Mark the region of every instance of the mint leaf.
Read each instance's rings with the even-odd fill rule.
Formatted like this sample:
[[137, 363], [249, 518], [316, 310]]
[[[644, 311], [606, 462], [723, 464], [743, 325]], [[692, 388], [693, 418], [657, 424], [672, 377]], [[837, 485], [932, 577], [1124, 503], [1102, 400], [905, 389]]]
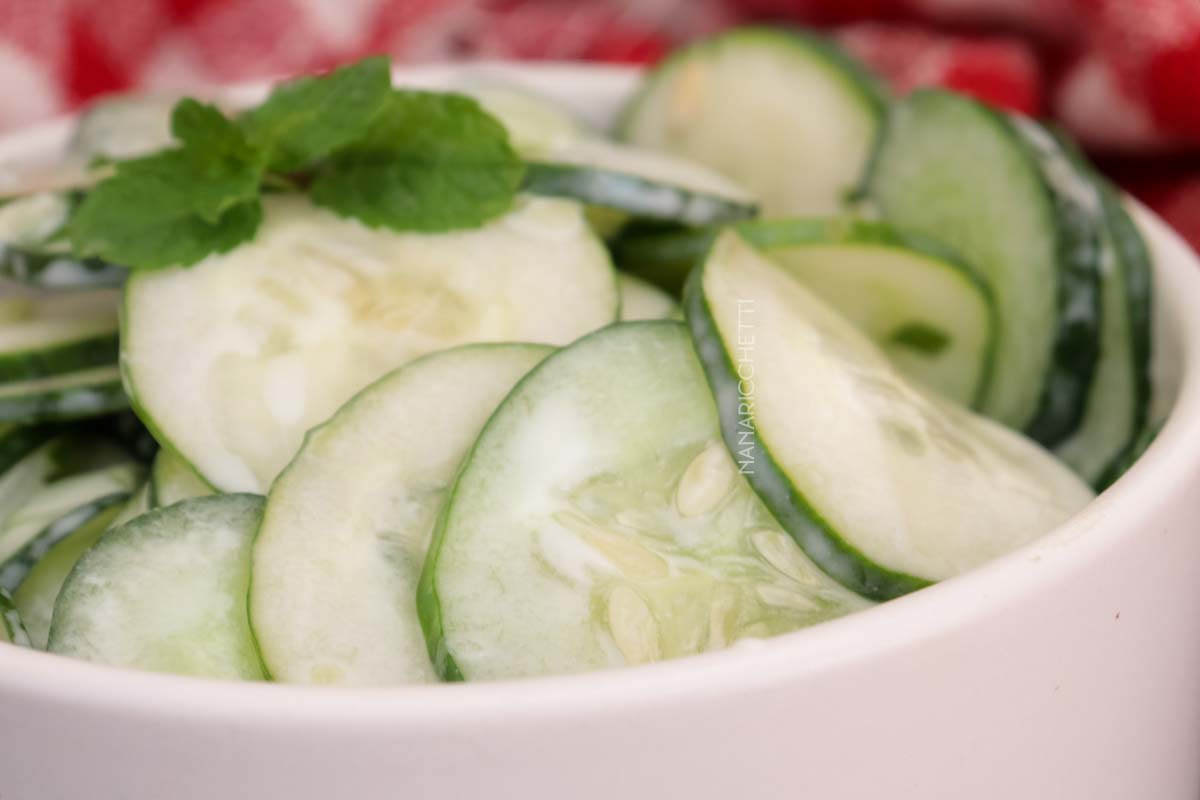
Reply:
[[217, 162], [228, 162], [233, 166], [254, 164], [259, 157], [237, 125], [230, 120], [215, 106], [201, 103], [191, 98], [185, 98], [177, 103], [173, 110], [171, 120], [171, 132], [191, 158], [202, 161]]
[[292, 172], [306, 168], [320, 158], [352, 141], [362, 134], [380, 108], [387, 100], [391, 90], [389, 60], [383, 57], [368, 59], [321, 76], [300, 79], [283, 84], [276, 88], [264, 104], [242, 116], [239, 122], [250, 144], [266, 153], [268, 168], [280, 172]]
[[68, 234], [77, 256], [95, 256], [132, 269], [149, 269], [179, 264], [188, 265], [213, 252], [224, 252], [254, 236], [261, 218], [259, 197], [260, 171], [253, 165], [181, 149], [168, 151], [119, 164], [116, 174], [101, 182], [90, 191], [68, 224]]
[[394, 90], [362, 135], [338, 150], [316, 168], [310, 190], [313, 201], [342, 215], [354, 217], [372, 227], [431, 232], [478, 226], [509, 209], [524, 174], [524, 164], [509, 145], [506, 130], [473, 100], [460, 95]]

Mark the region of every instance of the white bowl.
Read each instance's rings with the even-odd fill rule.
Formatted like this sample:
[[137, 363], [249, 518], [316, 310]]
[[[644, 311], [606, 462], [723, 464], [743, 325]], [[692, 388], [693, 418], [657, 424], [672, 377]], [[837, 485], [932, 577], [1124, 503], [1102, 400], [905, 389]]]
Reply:
[[[976, 571], [851, 617], [728, 651], [634, 669], [519, 682], [357, 690], [223, 683], [111, 669], [0, 644], [0, 796], [5, 800], [54, 800], [73, 797], [133, 800], [452, 798], [821, 798], [888, 798], [1194, 800], [1200, 790], [1200, 596], [1200, 313], [1200, 262], [1163, 223], [1139, 207], [1135, 212], [1157, 260], [1160, 381], [1180, 376], [1174, 412], [1155, 445], [1125, 477], [1073, 520], [1035, 543]], [[634, 72], [587, 66], [485, 67], [557, 97], [599, 123], [608, 120], [635, 83]], [[0, 141], [0, 159], [43, 157], [61, 145], [69, 126], [62, 121]], [[434, 86], [454, 70], [439, 68], [398, 72], [398, 78]], [[244, 99], [262, 91], [258, 87], [236, 92]]]

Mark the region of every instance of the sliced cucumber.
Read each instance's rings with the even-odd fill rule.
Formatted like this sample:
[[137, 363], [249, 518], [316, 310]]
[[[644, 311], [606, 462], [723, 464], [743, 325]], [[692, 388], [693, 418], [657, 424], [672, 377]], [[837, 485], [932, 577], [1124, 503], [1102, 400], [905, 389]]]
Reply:
[[107, 533], [80, 559], [68, 577], [56, 602], [49, 637], [49, 651], [104, 664], [211, 678], [254, 680], [264, 677], [247, 620], [246, 600], [251, 542], [262, 516], [263, 499], [255, 496], [232, 494], [190, 500], [147, 513]]
[[126, 271], [97, 259], [77, 259], [71, 255], [69, 245], [61, 236], [74, 203], [73, 194], [58, 192], [44, 192], [21, 197], [0, 205], [0, 277], [39, 287], [58, 289], [72, 289], [119, 286], [125, 279]]
[[1136, 448], [1135, 441], [1145, 426], [1150, 402], [1151, 331], [1150, 316], [1151, 278], [1152, 269], [1149, 252], [1136, 226], [1123, 206], [1118, 195], [1087, 167], [1077, 160], [1078, 168], [1098, 183], [1106, 225], [1103, 243], [1101, 297], [1102, 321], [1100, 357], [1086, 403], [1084, 417], [1075, 433], [1056, 447], [1056, 454], [1099, 490], [1113, 481], [1114, 464], [1126, 452]]
[[133, 403], [158, 439], [188, 462], [207, 481], [219, 490], [264, 490], [300, 447], [304, 432], [325, 419], [354, 393], [390, 370], [428, 352], [479, 341], [527, 341], [560, 345], [615, 319], [618, 303], [614, 273], [605, 249], [586, 226], [578, 203], [522, 197], [510, 214], [480, 229], [435, 235], [402, 234], [370, 229], [294, 198], [269, 198], [263, 224], [255, 242], [192, 266], [137, 274], [127, 284], [121, 361]]
[[139, 485], [143, 469], [134, 463], [123, 463], [54, 481], [31, 495], [23, 505], [6, 519], [0, 529], [0, 588], [14, 591], [37, 561], [59, 542], [93, 517], [111, 506], [122, 504]]
[[211, 487], [201, 479], [189, 465], [171, 451], [164, 449], [159, 451], [152, 467], [148, 491], [148, 500], [153, 508], [165, 507], [181, 501], [210, 495], [214, 492]]
[[979, 407], [985, 413], [1050, 445], [1065, 438], [1078, 426], [1096, 358], [1099, 319], [1098, 266], [1099, 226], [1086, 185], [1064, 169], [1051, 139], [1032, 142], [1013, 121], [972, 100], [947, 92], [927, 90], [915, 92], [895, 107], [877, 157], [870, 183], [871, 192], [887, 219], [904, 230], [936, 238], [952, 246], [985, 279], [995, 297], [998, 323], [993, 370]]
[[69, 573], [77, 561], [99, 539], [102, 534], [116, 523], [135, 502], [132, 498], [125, 503], [117, 502], [105, 505], [100, 510], [55, 543], [37, 559], [13, 593], [13, 602], [25, 626], [32, 648], [45, 649], [47, 642], [54, 604]]
[[590, 138], [596, 135], [588, 126], [554, 101], [520, 87], [477, 75], [468, 76], [454, 85], [454, 89], [472, 97], [489, 113], [503, 125], [515, 150], [528, 160], [546, 156], [563, 146], [583, 138]]
[[60, 421], [99, 416], [127, 408], [128, 402], [122, 386], [121, 375], [117, 365], [82, 370], [43, 378], [0, 385], [0, 422], [16, 422], [25, 424], [48, 421]]
[[431, 531], [460, 462], [492, 412], [517, 381], [554, 349], [547, 346], [498, 344], [465, 346], [424, 357], [371, 385], [343, 407], [330, 421], [310, 432], [301, 451], [273, 485], [253, 553], [250, 619], [267, 669], [276, 681], [314, 684], [383, 685], [435, 681], [416, 610], [416, 590]]
[[0, 382], [27, 381], [116, 364], [118, 348], [117, 333], [117, 313], [119, 293], [113, 290], [7, 297], [0, 301], [0, 371]]
[[29, 638], [26, 632], [19, 614], [16, 610], [7, 592], [0, 590], [0, 643], [31, 647]]
[[584, 338], [549, 358], [520, 382], [488, 422], [459, 473], [427, 556], [417, 604], [435, 666], [445, 678], [476, 680], [575, 672], [671, 658], [727, 646], [739, 639], [789, 631], [863, 607], [866, 603], [824, 576], [780, 529], [741, 477], [722, 444], [712, 403], [683, 324], [662, 321], [618, 324]]
[[615, 144], [598, 139], [580, 139], [557, 149], [542, 160], [529, 163], [524, 188], [531, 193], [569, 198], [595, 206], [617, 210], [632, 217], [672, 222], [695, 226], [713, 224], [751, 217], [758, 211], [756, 201], [744, 188], [702, 166], [663, 154]]
[[[14, 423], [0, 423], [0, 487], [3, 486], [9, 469], [13, 467], [35, 450], [46, 443], [56, 432], [52, 425], [25, 426]], [[3, 519], [3, 510], [5, 506], [4, 490], [0, 488], [0, 521]]]
[[647, 281], [625, 272], [618, 272], [618, 284], [621, 301], [620, 320], [630, 321], [683, 318], [679, 304], [670, 295]]
[[713, 230], [675, 229], [664, 230], [660, 227], [631, 226], [620, 233], [611, 244], [614, 260], [619, 267], [632, 273], [676, 296], [680, 295], [689, 273], [704, 257], [715, 235]]
[[85, 164], [97, 159], [128, 159], [171, 146], [174, 142], [170, 127], [171, 115], [175, 102], [173, 98], [165, 96], [127, 94], [93, 104], [81, 115], [67, 150], [68, 157]]
[[825, 572], [864, 596], [882, 601], [964, 571], [1030, 541], [1066, 519], [1093, 498], [1090, 489], [1049, 454], [1017, 434], [911, 387], [868, 339], [814, 295], [731, 231], [721, 235], [687, 289], [684, 309], [717, 404], [726, 443], [767, 507]]
[[963, 405], [971, 406], [986, 385], [995, 341], [995, 314], [989, 290], [968, 266], [934, 242], [899, 234], [883, 223], [843, 220], [787, 220], [752, 222], [737, 227], [739, 233], [870, 337], [905, 375]]
[[679, 50], [646, 78], [643, 87], [625, 110], [619, 127], [622, 138], [637, 145], [672, 152], [712, 168], [746, 186], [761, 201], [764, 216], [820, 215], [836, 212], [859, 185], [873, 148], [884, 108], [883, 94], [869, 74], [823, 38], [799, 31], [744, 27]]

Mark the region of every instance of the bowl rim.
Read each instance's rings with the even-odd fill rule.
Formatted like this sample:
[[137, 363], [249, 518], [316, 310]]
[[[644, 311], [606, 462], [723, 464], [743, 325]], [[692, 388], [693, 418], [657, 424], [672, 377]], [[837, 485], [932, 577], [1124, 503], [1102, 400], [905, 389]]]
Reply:
[[[467, 719], [477, 725], [519, 713], [522, 717], [560, 717], [683, 702], [699, 693], [732, 695], [760, 690], [894, 652], [948, 634], [1057, 580], [1069, 577], [1139, 533], [1138, 516], [1188, 490], [1191, 476], [1200, 472], [1200, 317], [1188, 314], [1186, 298], [1200, 296], [1200, 259], [1165, 223], [1132, 200], [1131, 209], [1156, 258], [1154, 281], [1179, 362], [1182, 380], [1174, 406], [1156, 442], [1121, 479], [1066, 523], [1027, 545], [960, 576], [854, 614], [767, 640], [748, 640], [726, 650], [648, 665], [581, 674], [494, 682], [365, 688], [321, 687], [211, 680], [109, 667], [0, 643], [0, 694], [115, 713], [186, 718], [194, 722], [256, 719], [262, 725], [288, 725], [312, 719], [328, 726], [417, 725], [428, 728], [451, 727]], [[572, 86], [573, 106], [596, 122], [604, 122], [583, 88], [615, 97], [631, 91], [640, 72], [637, 68], [555, 63], [484, 62], [396, 68], [398, 83], [432, 86], [468, 72], [510, 80], [539, 91]], [[64, 117], [0, 137], [0, 161], [58, 146], [68, 138], [72, 117]], [[270, 83], [261, 81], [219, 90], [219, 96], [248, 99], [261, 94]]]

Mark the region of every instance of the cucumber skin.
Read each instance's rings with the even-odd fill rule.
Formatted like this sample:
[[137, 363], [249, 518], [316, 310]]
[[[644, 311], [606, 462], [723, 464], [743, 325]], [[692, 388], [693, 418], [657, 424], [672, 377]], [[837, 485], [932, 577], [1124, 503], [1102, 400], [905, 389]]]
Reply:
[[[813, 31], [797, 26], [782, 27], [776, 26], [750, 25], [736, 28], [675, 50], [654, 68], [620, 113], [614, 131], [618, 140], [627, 140], [629, 127], [639, 107], [657, 83], [671, 74], [676, 68], [691, 58], [731, 42], [756, 42], [776, 47], [795, 48], [803, 51], [814, 60], [824, 61], [831, 73], [841, 76], [846, 87], [859, 96], [863, 104], [878, 121], [884, 119], [889, 94], [882, 83], [866, 67], [828, 39]], [[873, 158], [873, 154], [868, 161], [868, 168]]]
[[[69, 290], [117, 287], [123, 283], [127, 274], [124, 269], [96, 258], [78, 259], [66, 253], [45, 252], [13, 246], [0, 245], [0, 276], [34, 287], [57, 290]], [[78, 278], [67, 283], [51, 280], [46, 277], [51, 268], [68, 261], [78, 274]]]
[[739, 393], [724, 390], [732, 384], [735, 388], [740, 379], [719, 334], [702, 287], [704, 268], [702, 264], [692, 274], [685, 289], [683, 303], [686, 321], [696, 353], [713, 394], [723, 439], [733, 455], [747, 448], [739, 435], [749, 426], [754, 435], [753, 443], [755, 470], [743, 474], [753, 489], [776, 519], [819, 568], [847, 588], [870, 600], [884, 602], [932, 585], [933, 581], [893, 571], [875, 563], [839, 535], [792, 485], [765, 444], [752, 418], [739, 415]]
[[1153, 260], [1138, 227], [1124, 206], [1118, 192], [1104, 178], [1098, 178], [1105, 219], [1124, 270], [1125, 284], [1134, 359], [1137, 366], [1134, 389], [1136, 401], [1135, 429], [1140, 431], [1146, 427], [1153, 389], [1150, 369], [1153, 349], [1152, 324]]
[[[1064, 261], [1064, 256], [1074, 250], [1079, 232], [1071, 231], [1065, 238], [1061, 226], [1063, 197], [1051, 187], [1042, 169], [1041, 159], [1010, 117], [981, 103], [946, 90], [934, 89], [917, 89], [905, 99], [905, 103], [936, 103], [948, 100], [970, 103], [976, 112], [1025, 153], [1031, 167], [1038, 175], [1043, 192], [1055, 212], [1055, 250], [1059, 283], [1056, 295], [1056, 305], [1060, 314], [1071, 305], [1067, 287], [1080, 288], [1089, 296], [1090, 315], [1082, 309], [1071, 309], [1075, 314], [1064, 324], [1061, 318], [1056, 321], [1054, 338], [1038, 402], [1031, 417], [1018, 427], [1040, 444], [1049, 447], [1068, 436], [1082, 421], [1084, 403], [1098, 353], [1099, 319], [1099, 293], [1098, 278], [1093, 267], [1090, 279], [1077, 273], [1081, 264], [1072, 257]], [[864, 183], [866, 196], [879, 197], [876, 183], [879, 163], [889, 134], [889, 122], [881, 134]], [[1092, 233], [1097, 237], [1093, 245], [1098, 254], [1099, 241], [1097, 232]], [[1086, 330], [1091, 332], [1091, 342], [1084, 341]], [[1068, 408], [1069, 401], [1075, 403], [1074, 408]]]
[[[90, 386], [79, 386], [27, 395], [16, 395], [8, 397], [0, 397], [0, 422], [32, 423], [54, 421], [63, 421], [100, 416], [128, 408], [128, 402], [119, 379]], [[80, 400], [86, 396], [91, 397], [86, 408], [79, 407]]]
[[[565, 164], [528, 162], [522, 190], [534, 194], [572, 199], [591, 205], [614, 209], [640, 217], [679, 222], [690, 225], [707, 225], [753, 217], [759, 212], [755, 205], [739, 203], [716, 195], [650, 180], [613, 170]], [[635, 200], [650, 194], [670, 194], [678, 213], [664, 215], [654, 203]], [[635, 201], [622, 204], [613, 203], [613, 199], [618, 193]]]
[[[8, 559], [0, 564], [0, 589], [15, 591], [42, 557], [56, 545], [109, 508], [125, 502], [129, 499], [129, 493], [119, 492], [97, 498], [69, 511], [57, 519], [51, 522]], [[84, 512], [84, 516], [69, 527], [59, 529], [65, 519], [73, 519], [79, 512]]]
[[13, 382], [50, 377], [117, 363], [119, 346], [117, 333], [115, 329], [110, 333], [104, 333], [74, 341], [64, 342], [45, 349], [0, 354], [0, 382]]
[[[1101, 219], [1074, 201], [1066, 192], [1058, 190], [1046, 176], [1047, 169], [1040, 167], [1055, 209], [1057, 221], [1057, 258], [1059, 265], [1058, 320], [1050, 365], [1038, 410], [1023, 431], [1046, 448], [1063, 441], [1078, 428], [1084, 418], [1090, 386], [1100, 355], [1100, 299]], [[1020, 125], [1011, 123], [1038, 163], [1054, 158], [1062, 158], [1073, 167], [1079, 180], [1089, 180], [1081, 156], [1073, 158], [1070, 148], [1052, 134], [1048, 134], [1059, 153], [1040, 153], [1029, 137], [1021, 133]]]

